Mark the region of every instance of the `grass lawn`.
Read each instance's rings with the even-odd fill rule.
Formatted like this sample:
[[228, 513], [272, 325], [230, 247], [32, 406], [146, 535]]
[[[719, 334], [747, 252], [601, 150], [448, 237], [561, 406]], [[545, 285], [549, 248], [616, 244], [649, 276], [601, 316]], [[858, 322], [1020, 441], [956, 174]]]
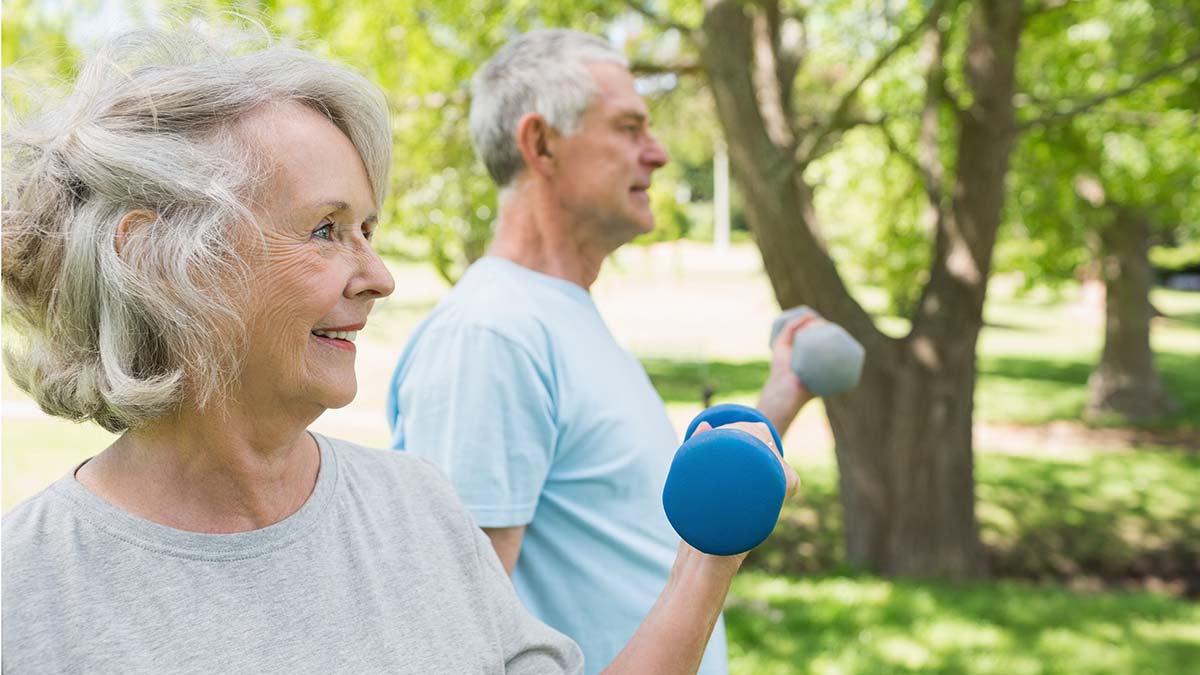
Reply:
[[909, 673], [956, 675], [1179, 675], [1195, 672], [1200, 660], [1200, 605], [1149, 593], [1082, 594], [1057, 588], [1007, 582], [961, 585], [888, 581], [865, 577], [818, 576], [795, 578], [745, 571], [737, 577], [726, 614], [731, 670], [736, 675], [887, 675]]
[[[1149, 585], [1178, 592], [1200, 593], [1200, 455], [1178, 449], [1143, 447], [1121, 452], [1076, 450], [1074, 454], [1053, 459], [1007, 453], [980, 452], [976, 461], [977, 516], [990, 567], [995, 575], [1064, 583], [1080, 589]], [[835, 466], [830, 461], [802, 458], [794, 463], [803, 481], [802, 497], [787, 505], [773, 536], [750, 556], [746, 566], [778, 574], [808, 574], [840, 569], [845, 562]]]

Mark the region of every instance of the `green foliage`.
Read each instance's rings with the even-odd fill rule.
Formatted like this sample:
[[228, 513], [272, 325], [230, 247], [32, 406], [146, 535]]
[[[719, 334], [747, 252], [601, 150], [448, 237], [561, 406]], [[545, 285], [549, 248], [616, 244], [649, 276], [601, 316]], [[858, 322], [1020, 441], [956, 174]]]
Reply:
[[[1069, 279], [1096, 255], [1092, 232], [1111, 221], [1114, 207], [1128, 208], [1145, 214], [1155, 229], [1152, 236], [1163, 243], [1193, 237], [1200, 227], [1200, 134], [1194, 133], [1200, 118], [1200, 65], [1193, 64], [1070, 118], [1032, 127], [1021, 138], [1014, 155], [1004, 238], [997, 247], [997, 269], [1022, 272], [1029, 287]], [[1031, 19], [1021, 50], [1022, 120], [1035, 120], [1131, 85], [1140, 75], [1182, 60], [1194, 49], [1199, 17], [1183, 0], [1155, 3], [1140, 0], [1133, 2], [1078, 3]]]
[[908, 317], [915, 307], [928, 276], [934, 223], [919, 179], [907, 164], [889, 153], [876, 130], [855, 130], [843, 136], [839, 149], [811, 165], [805, 175], [820, 188], [815, 194], [816, 205], [832, 255], [842, 270], [865, 283], [883, 288], [888, 296], [887, 312]]
[[[74, 73], [80, 58], [79, 48], [68, 38], [67, 31], [70, 22], [63, 11], [56, 11], [35, 0], [5, 0], [0, 18], [0, 52], [4, 69], [4, 101], [10, 112], [24, 113], [36, 108], [37, 104], [49, 96], [53, 96]], [[90, 4], [80, 9], [95, 9]]]
[[1153, 266], [1160, 270], [1169, 272], [1182, 270], [1188, 268], [1200, 267], [1200, 238], [1175, 247], [1163, 246], [1151, 247], [1149, 254], [1150, 260]]

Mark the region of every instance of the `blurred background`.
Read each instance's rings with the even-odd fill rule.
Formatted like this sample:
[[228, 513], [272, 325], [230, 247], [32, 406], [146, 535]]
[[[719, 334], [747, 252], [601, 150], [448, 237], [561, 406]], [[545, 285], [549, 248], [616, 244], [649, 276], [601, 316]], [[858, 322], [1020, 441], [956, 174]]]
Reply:
[[[784, 441], [805, 486], [768, 543], [752, 555], [726, 607], [734, 673], [1186, 673], [1200, 662], [1200, 4], [1193, 0], [788, 0], [724, 1], [278, 0], [174, 3], [126, 0], [3, 0], [5, 99], [17, 111], [51, 94], [108, 34], [165, 18], [250, 25], [354, 66], [385, 90], [393, 112], [395, 160], [378, 246], [398, 280], [395, 295], [379, 304], [358, 344], [359, 396], [351, 406], [325, 414], [315, 429], [369, 445], [385, 446], [389, 436], [383, 413], [388, 377], [409, 333], [488, 243], [496, 195], [466, 135], [469, 77], [505, 40], [534, 27], [566, 26], [603, 35], [626, 52], [672, 162], [654, 176], [656, 231], [612, 255], [593, 292], [617, 339], [641, 359], [680, 428], [707, 402], [753, 402], [767, 372], [767, 331], [781, 307], [808, 304], [847, 327], [869, 350], [860, 389], [807, 407]], [[100, 428], [49, 418], [4, 377], [1, 433], [4, 512], [112, 442]]]

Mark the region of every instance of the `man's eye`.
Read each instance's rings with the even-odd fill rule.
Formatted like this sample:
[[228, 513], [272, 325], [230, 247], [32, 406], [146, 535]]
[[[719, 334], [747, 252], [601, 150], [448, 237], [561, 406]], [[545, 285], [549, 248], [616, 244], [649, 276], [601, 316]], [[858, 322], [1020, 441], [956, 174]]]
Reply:
[[334, 224], [327, 219], [323, 219], [318, 227], [313, 232], [313, 236], [321, 239], [330, 240], [333, 238], [334, 230]]

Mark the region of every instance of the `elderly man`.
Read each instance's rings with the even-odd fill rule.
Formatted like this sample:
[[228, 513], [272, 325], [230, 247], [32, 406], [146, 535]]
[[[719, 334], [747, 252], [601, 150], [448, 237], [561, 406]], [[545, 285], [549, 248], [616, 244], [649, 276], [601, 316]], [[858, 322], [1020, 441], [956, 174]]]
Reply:
[[[414, 333], [396, 369], [388, 401], [394, 447], [423, 455], [441, 467], [495, 547], [521, 598], [537, 617], [579, 642], [588, 672], [596, 672], [624, 647], [666, 583], [679, 541], [662, 512], [661, 491], [678, 440], [660, 399], [637, 360], [615, 342], [588, 293], [607, 255], [654, 226], [648, 190], [653, 172], [668, 162], [667, 152], [651, 132], [648, 108], [638, 94], [624, 58], [597, 37], [564, 30], [545, 30], [522, 35], [500, 50], [474, 77], [470, 124], [475, 147], [500, 189], [499, 215], [492, 247]], [[775, 344], [771, 371], [758, 406], [783, 432], [811, 395], [787, 367], [791, 337], [812, 319], [791, 321]], [[724, 626], [718, 622], [700, 672], [726, 672]]]

